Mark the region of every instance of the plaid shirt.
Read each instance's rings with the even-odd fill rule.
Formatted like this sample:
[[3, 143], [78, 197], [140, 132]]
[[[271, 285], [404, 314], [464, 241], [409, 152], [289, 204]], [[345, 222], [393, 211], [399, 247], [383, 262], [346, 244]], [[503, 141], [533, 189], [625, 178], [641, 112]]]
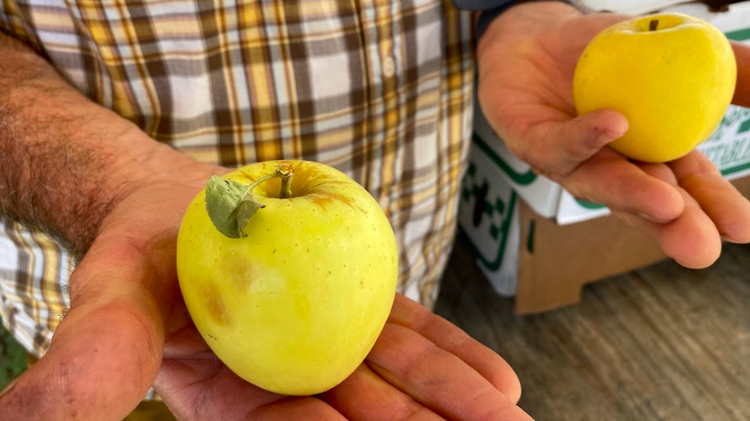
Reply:
[[[368, 189], [385, 211], [395, 230], [400, 252], [400, 290], [431, 307], [454, 237], [460, 178], [464, 170], [471, 127], [473, 76], [473, 30], [469, 13], [459, 13], [448, 0], [311, 0], [201, 1], [179, 0], [74, 0], [6, 0], [0, 3], [0, 30], [19, 39], [48, 59], [77, 90], [135, 123], [151, 137], [203, 162], [233, 167], [264, 160], [296, 158], [322, 162], [338, 168]], [[65, 286], [72, 268], [68, 253], [44, 234], [12, 222], [0, 220], [0, 315], [7, 328], [34, 356], [42, 356], [69, 302]]]

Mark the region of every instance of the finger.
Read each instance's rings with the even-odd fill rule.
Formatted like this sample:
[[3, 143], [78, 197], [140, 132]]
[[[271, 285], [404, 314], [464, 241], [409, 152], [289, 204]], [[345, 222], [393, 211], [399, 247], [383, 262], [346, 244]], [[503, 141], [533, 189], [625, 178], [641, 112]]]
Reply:
[[[638, 167], [612, 150], [606, 149], [582, 165], [571, 174], [558, 180], [561, 184], [575, 196], [594, 202], [604, 204], [614, 211], [635, 214], [655, 222], [667, 222], [673, 220], [682, 214], [684, 207], [683, 197], [676, 188], [667, 181], [651, 176], [643, 170], [644, 166]], [[660, 168], [657, 164], [650, 168]], [[662, 170], [667, 168], [661, 165]]]
[[[209, 348], [194, 326], [190, 325], [170, 335], [165, 346], [164, 359], [154, 386], [173, 414], [180, 420], [275, 420], [282, 421], [293, 419], [323, 421], [343, 421], [342, 417], [336, 410], [314, 398], [290, 398], [263, 390], [240, 378], [225, 366]], [[299, 418], [286, 418], [300, 412], [307, 416]]]
[[700, 269], [708, 267], [717, 260], [721, 252], [721, 240], [719, 234], [710, 219], [690, 195], [680, 188], [684, 195], [686, 204], [685, 210], [681, 216], [673, 221], [665, 224], [660, 224], [642, 220], [641, 226], [654, 233], [663, 251], [682, 266], [693, 269]]
[[[640, 214], [630, 213], [624, 211], [614, 210], [611, 212], [616, 216], [634, 226], [648, 232], [655, 237], [658, 224], [654, 224], [652, 219]], [[677, 189], [677, 179], [673, 172], [668, 166], [664, 164], [643, 163], [638, 165], [641, 170], [648, 175], [668, 183]]]
[[521, 158], [530, 163], [545, 173], [560, 175], [565, 175], [570, 173], [582, 163], [597, 153], [606, 145], [624, 135], [628, 128], [628, 122], [622, 114], [611, 110], [598, 110], [564, 121], [553, 121], [536, 125], [529, 131], [526, 140], [528, 149]]
[[457, 356], [480, 374], [511, 401], [517, 403], [521, 395], [521, 384], [516, 374], [509, 364], [495, 352], [472, 338], [462, 330], [443, 318], [436, 315], [414, 301], [398, 293], [388, 321], [408, 328], [418, 333], [428, 339], [439, 347]]
[[[655, 237], [664, 252], [678, 263], [686, 267], [697, 269], [708, 267], [715, 262], [721, 252], [721, 240], [714, 224], [695, 199], [686, 191], [680, 187], [676, 187], [684, 199], [685, 206], [684, 211], [677, 219], [667, 223], [655, 223], [639, 217], [633, 217], [627, 218], [631, 223], [644, 229]], [[654, 177], [663, 176], [663, 166], [648, 166], [643, 169]]]
[[[342, 415], [329, 405], [314, 397], [286, 397], [263, 390], [241, 379], [216, 359], [216, 365], [211, 365], [207, 358], [201, 357], [177, 360], [165, 360], [156, 382], [155, 388], [177, 420], [221, 420], [225, 421], [252, 420], [282, 421], [293, 420], [328, 421], [347, 421]], [[210, 370], [213, 374], [207, 375]]]
[[746, 107], [750, 107], [750, 46], [744, 45], [738, 42], [732, 42], [732, 45], [736, 59], [738, 72], [737, 75], [737, 82], [733, 102], [734, 104]]
[[440, 348], [426, 338], [407, 328], [393, 323], [387, 323], [375, 345], [365, 361], [380, 376], [422, 404], [445, 418], [466, 421], [481, 420], [528, 421], [532, 419], [477, 372], [455, 355]]
[[303, 398], [295, 397], [279, 401], [273, 404], [259, 407], [244, 419], [248, 421], [289, 421], [293, 420], [306, 421], [348, 421], [325, 402], [318, 399], [310, 397]]
[[47, 420], [120, 420], [133, 410], [145, 395], [155, 378], [161, 359], [164, 334], [156, 301], [142, 285], [142, 281], [148, 281], [157, 273], [144, 264], [138, 252], [131, 249], [96, 243], [74, 272], [71, 281], [72, 307], [56, 331], [47, 354], [26, 372], [13, 387], [0, 397], [0, 419]]
[[365, 364], [361, 364], [359, 368], [340, 385], [322, 395], [323, 399], [335, 408], [349, 421], [379, 421], [383, 420], [396, 421], [444, 421], [444, 419], [414, 400], [404, 393], [383, 380]]
[[715, 225], [722, 237], [728, 241], [738, 243], [750, 243], [750, 202], [728, 181], [721, 174], [706, 156], [698, 151], [694, 152], [683, 158], [670, 164], [679, 181], [680, 185], [694, 198]]
[[271, 405], [283, 399], [283, 397], [258, 388], [236, 376], [210, 351], [189, 357], [176, 359], [165, 359], [153, 386], [170, 410], [178, 420], [243, 420], [263, 405]]
[[164, 350], [164, 358], [157, 377], [154, 383], [154, 387], [172, 412], [178, 419], [191, 420], [207, 419], [237, 420], [245, 418], [259, 407], [274, 403], [284, 397], [261, 389], [242, 379], [229, 370], [210, 349], [193, 324], [184, 328], [168, 336]]
[[676, 176], [672, 170], [667, 164], [659, 163], [636, 163], [635, 165], [644, 173], [647, 175], [662, 181], [676, 188], [679, 184]]

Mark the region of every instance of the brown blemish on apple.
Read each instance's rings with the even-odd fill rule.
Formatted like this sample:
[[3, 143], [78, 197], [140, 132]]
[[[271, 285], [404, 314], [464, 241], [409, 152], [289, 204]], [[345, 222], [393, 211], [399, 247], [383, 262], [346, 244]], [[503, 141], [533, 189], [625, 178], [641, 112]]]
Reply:
[[[237, 291], [244, 291], [252, 281], [252, 263], [246, 258], [239, 254], [232, 254], [225, 256], [222, 262], [222, 270], [231, 281]], [[274, 253], [277, 251], [274, 248]]]
[[299, 171], [305, 181], [310, 182], [314, 184], [319, 184], [324, 181], [327, 182], [339, 182], [335, 180], [331, 180], [331, 173], [327, 171], [325, 167], [317, 166], [307, 165]]
[[[316, 182], [314, 173], [306, 182], [312, 182], [304, 189], [306, 198], [312, 201], [322, 209], [326, 209], [326, 206], [334, 202], [339, 202], [344, 204], [353, 209], [356, 209], [364, 213], [368, 212], [357, 204], [355, 200], [345, 192], [334, 192], [329, 190], [330, 186], [338, 184], [347, 186], [349, 182], [333, 180], [327, 180]], [[326, 176], [326, 174], [321, 174], [320, 177]]]
[[228, 326], [231, 322], [231, 316], [228, 311], [217, 286], [211, 282], [206, 282], [201, 299], [208, 312], [209, 316], [213, 319], [215, 323], [221, 326]]
[[336, 201], [343, 203], [349, 207], [358, 209], [361, 211], [366, 213], [366, 211], [360, 207], [356, 205], [355, 200], [346, 195], [323, 190], [316, 189], [314, 192], [310, 192], [306, 197], [314, 203], [323, 209], [328, 205]]
[[652, 19], [649, 23], [649, 31], [656, 31], [658, 28], [659, 21], [656, 19]]

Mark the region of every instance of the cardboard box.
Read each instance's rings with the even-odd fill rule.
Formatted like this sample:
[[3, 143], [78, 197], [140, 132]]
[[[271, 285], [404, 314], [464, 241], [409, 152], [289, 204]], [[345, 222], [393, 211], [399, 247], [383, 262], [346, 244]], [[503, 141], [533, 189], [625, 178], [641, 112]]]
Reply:
[[[517, 313], [537, 312], [577, 302], [584, 284], [650, 264], [666, 257], [655, 242], [612, 216], [606, 207], [578, 200], [556, 183], [534, 173], [528, 165], [515, 158], [492, 130], [477, 105], [475, 109], [475, 134], [471, 148], [469, 169], [463, 181], [459, 225], [476, 249], [478, 264], [498, 293], [505, 296], [516, 296]], [[717, 166], [728, 180], [736, 180], [735, 184], [750, 198], [750, 145], [750, 110], [732, 105], [714, 135], [699, 147]], [[728, 38], [750, 44], [750, 2], [734, 4], [725, 13], [712, 13], [705, 5], [696, 3], [675, 5], [676, 1], [582, 1], [589, 8], [635, 13], [654, 12], [653, 7], [671, 6], [667, 10], [698, 16], [711, 22], [727, 34]], [[592, 264], [592, 256], [596, 256], [596, 263]], [[652, 8], [645, 8], [647, 2]]]
[[[578, 224], [560, 225], [548, 218], [540, 217], [521, 201], [518, 216], [519, 227], [518, 278], [515, 306], [518, 314], [536, 313], [575, 303], [580, 300], [581, 288], [586, 284], [652, 264], [666, 258], [655, 240], [634, 229], [621, 220], [611, 215], [586, 221]], [[746, 197], [750, 198], [750, 177], [743, 177], [732, 182]]]

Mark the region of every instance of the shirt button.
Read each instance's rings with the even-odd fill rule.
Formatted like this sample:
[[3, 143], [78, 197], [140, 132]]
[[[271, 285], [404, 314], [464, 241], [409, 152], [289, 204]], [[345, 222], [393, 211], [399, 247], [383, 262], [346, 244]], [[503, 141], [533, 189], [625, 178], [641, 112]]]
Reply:
[[390, 78], [394, 76], [395, 74], [395, 63], [393, 58], [389, 56], [385, 57], [382, 64], [382, 68], [383, 74], [386, 78]]

